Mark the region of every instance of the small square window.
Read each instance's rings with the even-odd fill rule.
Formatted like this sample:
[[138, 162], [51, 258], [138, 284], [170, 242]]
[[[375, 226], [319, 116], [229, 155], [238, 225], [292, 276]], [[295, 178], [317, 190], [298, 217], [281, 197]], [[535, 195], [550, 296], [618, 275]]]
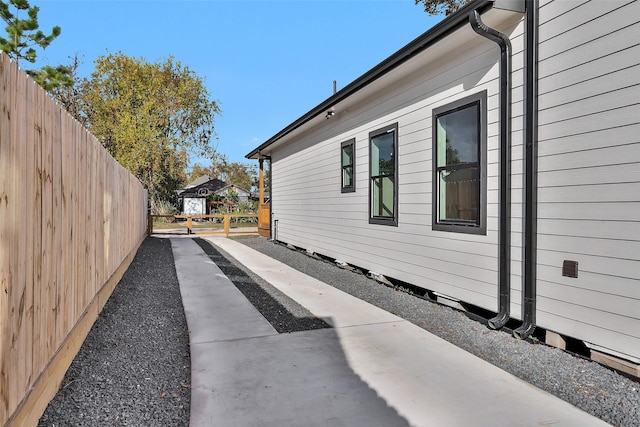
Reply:
[[355, 192], [355, 139], [354, 139], [341, 143], [341, 189], [342, 193], [351, 192]]
[[478, 234], [486, 234], [486, 91], [433, 110], [433, 230], [439, 230]]

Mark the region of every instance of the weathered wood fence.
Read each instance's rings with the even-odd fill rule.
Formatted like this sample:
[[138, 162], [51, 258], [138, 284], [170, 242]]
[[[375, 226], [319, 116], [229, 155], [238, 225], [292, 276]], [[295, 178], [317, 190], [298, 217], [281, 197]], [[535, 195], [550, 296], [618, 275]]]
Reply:
[[0, 386], [0, 425], [34, 426], [59, 386], [67, 369], [113, 289], [130, 263], [146, 233], [147, 195], [140, 183], [113, 159], [96, 139], [54, 101], [4, 54], [0, 52]]

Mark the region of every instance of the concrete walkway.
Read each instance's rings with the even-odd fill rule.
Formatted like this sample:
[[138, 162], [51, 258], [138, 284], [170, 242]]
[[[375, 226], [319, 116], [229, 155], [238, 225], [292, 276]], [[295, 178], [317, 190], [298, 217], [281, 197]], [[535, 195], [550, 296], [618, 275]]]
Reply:
[[604, 426], [608, 424], [537, 388], [406, 321], [306, 275], [232, 240], [219, 237], [206, 238], [313, 313], [328, 322], [333, 328], [283, 334], [279, 334], [233, 285], [197, 244], [188, 238], [172, 238], [171, 242], [190, 334], [192, 371], [191, 426], [439, 426]]

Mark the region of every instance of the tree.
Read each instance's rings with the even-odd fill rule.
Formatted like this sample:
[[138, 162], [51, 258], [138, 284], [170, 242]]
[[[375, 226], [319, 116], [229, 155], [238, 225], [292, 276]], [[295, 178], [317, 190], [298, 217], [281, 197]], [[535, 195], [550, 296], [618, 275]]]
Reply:
[[244, 163], [234, 162], [227, 165], [225, 172], [223, 181], [224, 181], [228, 184], [232, 184], [248, 191], [251, 191], [257, 176], [255, 165], [251, 165]]
[[424, 11], [431, 15], [440, 15], [442, 14], [449, 15], [473, 0], [414, 0], [416, 5], [422, 3], [424, 6]]
[[218, 178], [227, 184], [236, 186], [249, 191], [256, 185], [257, 175], [256, 166], [247, 163], [233, 162], [229, 163], [226, 155], [215, 152], [212, 158], [211, 163], [209, 167], [205, 167], [198, 163], [194, 164], [189, 175], [188, 182], [191, 182], [204, 175], [208, 175], [214, 178]]
[[[0, 16], [8, 26], [5, 28], [8, 38], [0, 37], [0, 50], [5, 51], [18, 65], [21, 59], [31, 63], [35, 63], [37, 55], [35, 48], [46, 49], [61, 33], [60, 26], [54, 26], [49, 35], [45, 35], [39, 28], [38, 17], [39, 7], [30, 5], [28, 0], [9, 0], [8, 3], [0, 0]], [[70, 86], [74, 83], [69, 74], [69, 70], [62, 65], [54, 66], [46, 65], [39, 70], [25, 70], [41, 87], [48, 91], [58, 86]], [[20, 13], [27, 11], [27, 19], [19, 18]], [[14, 14], [10, 9], [14, 9]]]
[[190, 172], [185, 182], [188, 184], [194, 181], [200, 177], [207, 175], [213, 178], [216, 177], [212, 173], [211, 168], [204, 167], [199, 163], [195, 163], [192, 167]]
[[221, 113], [216, 101], [212, 101], [202, 79], [171, 57], [160, 63], [149, 63], [141, 58], [132, 58], [118, 53], [99, 57], [95, 62], [95, 69], [89, 78], [83, 82], [81, 95], [83, 107], [89, 129], [118, 161], [140, 180], [148, 191], [153, 210], [157, 202], [172, 200], [176, 190], [181, 187], [186, 177], [184, 171], [191, 155], [210, 156], [214, 150], [210, 141], [215, 138], [214, 115]]
[[63, 85], [52, 88], [49, 92], [52, 97], [68, 112], [83, 125], [87, 125], [87, 119], [84, 113], [85, 109], [83, 105], [82, 93], [84, 81], [77, 76], [78, 70], [82, 62], [81, 61], [77, 53], [73, 57], [69, 57], [71, 62], [66, 67], [69, 71], [69, 76], [75, 84], [68, 86]]

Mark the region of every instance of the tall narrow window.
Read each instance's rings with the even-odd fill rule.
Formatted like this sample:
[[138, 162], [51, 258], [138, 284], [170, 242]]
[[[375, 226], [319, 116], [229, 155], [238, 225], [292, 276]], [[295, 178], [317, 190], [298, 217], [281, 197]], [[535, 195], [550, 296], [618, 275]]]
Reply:
[[370, 133], [369, 155], [370, 161], [370, 224], [398, 225], [397, 170], [397, 123]]
[[355, 139], [345, 142], [341, 143], [341, 189], [342, 193], [351, 192], [355, 192]]
[[478, 234], [486, 233], [486, 91], [433, 110], [433, 229]]

